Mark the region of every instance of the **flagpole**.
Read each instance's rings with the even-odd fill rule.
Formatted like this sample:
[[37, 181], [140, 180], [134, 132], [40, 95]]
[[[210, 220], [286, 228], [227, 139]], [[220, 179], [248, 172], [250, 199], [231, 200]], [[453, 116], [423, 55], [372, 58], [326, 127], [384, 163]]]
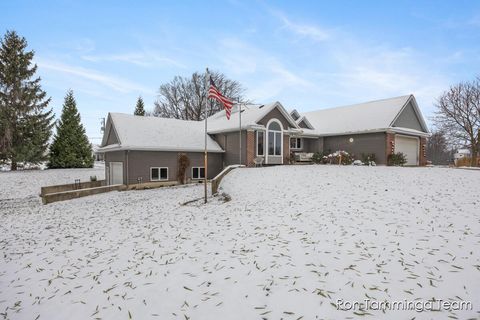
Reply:
[[209, 72], [207, 67], [206, 70], [206, 88], [207, 92], [206, 92], [205, 113], [205, 135], [204, 156], [204, 202], [206, 205], [207, 201], [207, 182], [208, 164], [207, 143], [207, 118], [208, 112], [207, 114], [208, 104], [208, 100], [209, 80]]

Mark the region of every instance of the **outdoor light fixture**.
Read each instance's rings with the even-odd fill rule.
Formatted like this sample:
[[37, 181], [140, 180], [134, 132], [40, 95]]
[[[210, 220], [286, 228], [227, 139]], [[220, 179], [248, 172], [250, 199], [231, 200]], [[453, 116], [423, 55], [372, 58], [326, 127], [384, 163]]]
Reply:
[[354, 142], [354, 138], [352, 136], [349, 140], [350, 143], [353, 143]]

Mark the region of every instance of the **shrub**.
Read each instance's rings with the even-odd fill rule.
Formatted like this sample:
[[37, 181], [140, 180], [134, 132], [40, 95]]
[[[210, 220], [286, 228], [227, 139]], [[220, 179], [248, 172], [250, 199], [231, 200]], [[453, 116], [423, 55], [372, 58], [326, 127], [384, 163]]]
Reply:
[[362, 153], [361, 155], [361, 159], [364, 164], [367, 165], [371, 165], [371, 164], [376, 162], [376, 158], [375, 153]]
[[387, 164], [390, 166], [402, 166], [406, 164], [407, 160], [406, 161], [406, 157], [403, 153], [399, 152], [398, 153], [390, 154], [388, 157], [388, 159]]
[[186, 170], [190, 165], [190, 161], [186, 154], [183, 154], [183, 153], [179, 155], [178, 160], [178, 169], [177, 180], [178, 180], [180, 184], [185, 184]]
[[353, 163], [354, 157], [347, 152], [345, 151], [337, 151], [333, 153], [323, 157], [323, 162], [325, 163], [336, 164], [349, 165]]
[[323, 155], [321, 153], [317, 152], [315, 152], [312, 157], [312, 161], [316, 164], [318, 164], [322, 163]]

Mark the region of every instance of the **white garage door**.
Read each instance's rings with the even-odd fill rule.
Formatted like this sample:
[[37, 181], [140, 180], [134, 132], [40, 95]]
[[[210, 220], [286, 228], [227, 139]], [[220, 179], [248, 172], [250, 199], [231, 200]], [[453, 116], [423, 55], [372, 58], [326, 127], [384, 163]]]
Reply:
[[395, 153], [399, 152], [403, 153], [406, 157], [407, 161], [406, 165], [418, 165], [419, 142], [418, 138], [402, 136], [395, 135]]
[[109, 170], [110, 178], [110, 185], [123, 184], [123, 162], [111, 162], [109, 163], [110, 167], [110, 172]]

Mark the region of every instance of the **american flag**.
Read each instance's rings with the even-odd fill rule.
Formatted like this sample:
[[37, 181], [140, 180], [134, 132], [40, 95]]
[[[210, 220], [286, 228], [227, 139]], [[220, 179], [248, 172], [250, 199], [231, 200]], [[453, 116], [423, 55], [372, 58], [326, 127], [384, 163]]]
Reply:
[[208, 91], [208, 98], [216, 99], [219, 102], [223, 105], [225, 110], [227, 119], [229, 120], [231, 115], [231, 111], [233, 104], [233, 102], [228, 98], [222, 95], [215, 85], [212, 78], [210, 76], [210, 87]]

